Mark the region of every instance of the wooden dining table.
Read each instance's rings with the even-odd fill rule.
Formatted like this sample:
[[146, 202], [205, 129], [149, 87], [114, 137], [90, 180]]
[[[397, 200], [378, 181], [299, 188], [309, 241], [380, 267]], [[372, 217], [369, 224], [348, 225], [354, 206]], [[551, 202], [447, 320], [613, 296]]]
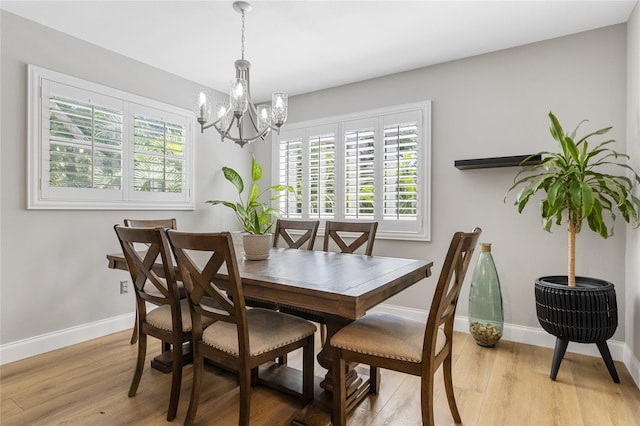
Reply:
[[[238, 254], [238, 267], [245, 297], [261, 299], [321, 313], [327, 326], [327, 343], [338, 330], [354, 320], [365, 315], [367, 311], [410, 286], [431, 275], [432, 261], [411, 259], [278, 248], [273, 248], [268, 259], [259, 261], [247, 260]], [[303, 410], [291, 424], [330, 424], [332, 380], [331, 363], [333, 353], [329, 344], [325, 344], [319, 353], [317, 358], [320, 365], [329, 370], [320, 384], [324, 395], [316, 395], [314, 402]], [[377, 389], [370, 389], [369, 377], [355, 370], [355, 365], [348, 365], [348, 409], [353, 409], [371, 390], [377, 393]], [[109, 268], [127, 270], [125, 257], [121, 254], [107, 254]], [[224, 268], [219, 277], [222, 281], [226, 277]], [[157, 272], [162, 273], [162, 267], [158, 265]]]

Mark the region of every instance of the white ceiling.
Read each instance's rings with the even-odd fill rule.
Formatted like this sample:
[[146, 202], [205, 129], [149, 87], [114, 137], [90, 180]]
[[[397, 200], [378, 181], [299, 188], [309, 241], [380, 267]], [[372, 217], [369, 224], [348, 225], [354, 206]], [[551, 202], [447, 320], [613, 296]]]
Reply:
[[[252, 0], [253, 9], [246, 17], [246, 41], [245, 58], [252, 62], [251, 87], [254, 101], [269, 99], [271, 91], [278, 90], [294, 95], [372, 78], [615, 24], [626, 22], [637, 1], [384, 1], [272, 1]], [[232, 9], [232, 1], [1, 1], [0, 8], [209, 87], [225, 92], [234, 73], [233, 62], [240, 57], [240, 15]]]

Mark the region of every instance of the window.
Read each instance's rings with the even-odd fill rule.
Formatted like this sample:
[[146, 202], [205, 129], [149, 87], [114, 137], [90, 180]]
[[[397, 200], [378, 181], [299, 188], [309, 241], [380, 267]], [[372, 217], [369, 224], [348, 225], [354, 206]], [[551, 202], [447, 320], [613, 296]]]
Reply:
[[28, 209], [158, 209], [191, 210], [195, 208], [192, 194], [193, 180], [193, 138], [190, 127], [194, 119], [193, 112], [45, 69], [29, 65], [29, 134]]
[[430, 236], [429, 210], [430, 190], [429, 168], [430, 154], [430, 102], [425, 102], [301, 123], [287, 124], [276, 138], [278, 149], [274, 150], [274, 170], [278, 183], [293, 186], [296, 192], [280, 199], [279, 207], [286, 218], [357, 221], [362, 220], [379, 222], [378, 234], [380, 238], [419, 240], [428, 240]]

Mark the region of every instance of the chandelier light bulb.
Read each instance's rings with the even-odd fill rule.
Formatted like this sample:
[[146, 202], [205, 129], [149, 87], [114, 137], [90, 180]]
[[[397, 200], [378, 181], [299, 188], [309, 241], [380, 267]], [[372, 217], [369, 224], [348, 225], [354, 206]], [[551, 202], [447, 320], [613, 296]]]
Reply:
[[271, 125], [272, 115], [272, 108], [268, 105], [260, 105], [257, 107], [258, 117], [258, 130], [262, 131]]
[[211, 104], [210, 97], [207, 92], [207, 89], [202, 89], [197, 92], [196, 99], [196, 112], [198, 117], [198, 121], [202, 123], [206, 123], [210, 119], [211, 113]]
[[216, 120], [219, 120], [219, 127], [226, 130], [228, 128], [229, 124], [228, 111], [229, 113], [229, 104], [226, 102], [218, 102], [215, 108]]
[[236, 78], [232, 81], [230, 95], [230, 102], [235, 114], [243, 115], [242, 114], [247, 111], [248, 103], [247, 88], [247, 84], [246, 80]]
[[272, 120], [275, 126], [280, 127], [283, 125], [287, 118], [288, 110], [288, 96], [286, 93], [278, 92], [274, 92], [272, 95]]

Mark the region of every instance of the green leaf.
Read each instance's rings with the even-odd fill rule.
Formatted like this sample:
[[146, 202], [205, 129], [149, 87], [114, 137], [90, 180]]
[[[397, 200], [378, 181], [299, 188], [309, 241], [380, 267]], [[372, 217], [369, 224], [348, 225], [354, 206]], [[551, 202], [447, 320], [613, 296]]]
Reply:
[[581, 187], [582, 212], [582, 217], [588, 217], [593, 211], [596, 200], [594, 196], [594, 192], [590, 185], [586, 182], [582, 182]]
[[239, 194], [243, 193], [244, 188], [244, 184], [242, 179], [240, 175], [233, 169], [228, 167], [224, 167], [222, 168], [225, 178], [235, 186]]
[[237, 211], [236, 206], [234, 203], [226, 202], [228, 201], [216, 200], [210, 200], [205, 202], [214, 205], [216, 205], [221, 204], [232, 209], [232, 210]]
[[259, 195], [259, 189], [257, 184], [253, 183], [251, 186], [249, 194], [247, 203], [252, 206], [256, 201]]
[[564, 132], [558, 120], [552, 112], [549, 112], [550, 126], [550, 131], [551, 133], [553, 138], [557, 141], [561, 142], [561, 141], [564, 136]]
[[254, 156], [252, 156], [252, 180], [255, 182], [260, 180], [262, 176], [262, 169], [261, 167], [256, 160]]

